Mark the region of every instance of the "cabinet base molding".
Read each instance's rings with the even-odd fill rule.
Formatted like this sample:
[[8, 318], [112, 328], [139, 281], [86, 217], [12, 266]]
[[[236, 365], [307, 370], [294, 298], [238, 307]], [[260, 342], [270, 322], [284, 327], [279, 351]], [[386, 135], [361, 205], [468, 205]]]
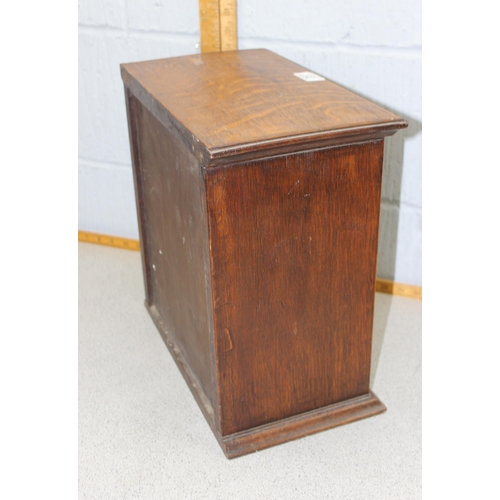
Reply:
[[382, 413], [387, 410], [385, 406], [371, 390], [368, 394], [314, 410], [262, 426], [223, 437], [217, 437], [225, 455], [229, 458], [233, 458], [280, 444], [325, 430]]
[[257, 427], [225, 436], [221, 435], [214, 422], [214, 410], [184, 358], [174, 338], [170, 335], [155, 306], [144, 303], [160, 334], [203, 413], [218, 442], [227, 458], [234, 458], [332, 428], [382, 413], [386, 411], [386, 407], [372, 391], [364, 395], [297, 415]]

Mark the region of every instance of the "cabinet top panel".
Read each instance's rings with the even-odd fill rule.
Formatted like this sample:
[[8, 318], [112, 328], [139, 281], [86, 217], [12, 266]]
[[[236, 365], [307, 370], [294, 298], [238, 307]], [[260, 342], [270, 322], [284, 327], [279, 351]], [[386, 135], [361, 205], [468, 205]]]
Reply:
[[122, 77], [126, 86], [162, 123], [176, 133], [187, 146], [210, 162], [216, 157], [230, 157], [264, 150], [277, 149], [297, 150], [311, 144], [327, 143], [332, 140], [350, 142], [355, 138], [392, 135], [396, 130], [408, 126], [404, 120], [391, 112], [322, 77], [268, 50], [249, 50], [209, 53], [125, 64], [121, 65]]

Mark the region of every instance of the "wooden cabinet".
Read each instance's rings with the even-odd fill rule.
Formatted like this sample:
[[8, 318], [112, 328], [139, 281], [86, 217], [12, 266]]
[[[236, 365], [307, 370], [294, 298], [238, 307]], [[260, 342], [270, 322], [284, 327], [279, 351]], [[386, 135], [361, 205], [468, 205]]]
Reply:
[[305, 435], [382, 412], [386, 408], [370, 390], [369, 379], [384, 138], [407, 125], [400, 117], [265, 49], [203, 54], [121, 65], [126, 96], [144, 272], [147, 308], [227, 457], [235, 457]]

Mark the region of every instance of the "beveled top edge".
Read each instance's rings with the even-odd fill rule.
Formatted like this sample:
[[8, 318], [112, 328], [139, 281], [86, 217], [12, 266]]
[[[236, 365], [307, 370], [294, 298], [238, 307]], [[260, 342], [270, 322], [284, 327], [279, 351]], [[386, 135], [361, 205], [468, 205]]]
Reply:
[[405, 128], [409, 125], [405, 120], [401, 119], [400, 121], [391, 122], [374, 125], [369, 125], [352, 128], [339, 129], [332, 131], [325, 131], [260, 141], [255, 143], [246, 143], [224, 148], [216, 148], [208, 150], [210, 156], [210, 160], [214, 162], [227, 157], [240, 156], [257, 151], [265, 152], [287, 147], [288, 145], [289, 152], [299, 151], [313, 147], [317, 144], [322, 146], [347, 144], [358, 142], [365, 142], [371, 140], [377, 140], [394, 134], [397, 130]]
[[[139, 75], [149, 84], [150, 73], [141, 74], [139, 68], [149, 68], [164, 64], [171, 65], [174, 59], [179, 64], [190, 56], [179, 56], [179, 57], [134, 63], [120, 64], [121, 74], [125, 85], [138, 100], [195, 155], [202, 165], [206, 167], [235, 161], [249, 155], [259, 156], [271, 155], [273, 151], [290, 152], [309, 149], [317, 144], [328, 146], [329, 141], [337, 145], [369, 140], [376, 140], [393, 134], [398, 130], [408, 126], [406, 121], [393, 113], [325, 78], [325, 81], [341, 90], [343, 97], [347, 95], [354, 103], [369, 106], [370, 112], [381, 113], [372, 122], [346, 127], [333, 127], [325, 130], [314, 130], [309, 132], [273, 137], [268, 134], [260, 140], [250, 137], [248, 142], [244, 141], [245, 133], [236, 137], [241, 140], [227, 141], [221, 145], [211, 137], [204, 136], [199, 130], [193, 131], [177, 116], [183, 112], [182, 107], [177, 110], [173, 104], [169, 110], [140, 80]], [[241, 57], [241, 52], [247, 53], [242, 60], [250, 59], [250, 52], [255, 60], [257, 56], [262, 59], [274, 57], [286, 64], [287, 73], [295, 68], [306, 69], [265, 49], [254, 49], [247, 51], [235, 51], [234, 57]], [[159, 89], [157, 80], [152, 87]], [[196, 127], [197, 123], [191, 119], [192, 125]], [[255, 61], [253, 65], [250, 69], [255, 70]], [[212, 55], [211, 61], [218, 57]], [[332, 89], [332, 85], [323, 88]], [[183, 94], [185, 100], [190, 98]], [[267, 53], [266, 57], [259, 53]]]

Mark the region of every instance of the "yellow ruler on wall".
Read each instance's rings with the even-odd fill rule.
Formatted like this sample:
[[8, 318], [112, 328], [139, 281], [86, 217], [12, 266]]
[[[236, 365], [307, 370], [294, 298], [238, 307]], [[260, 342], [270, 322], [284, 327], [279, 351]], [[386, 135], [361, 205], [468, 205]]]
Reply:
[[[79, 241], [104, 245], [126, 249], [140, 251], [140, 244], [138, 240], [129, 239], [118, 237], [99, 234], [82, 231], [78, 231], [78, 237]], [[376, 278], [376, 291], [378, 292], [418, 299], [422, 299], [422, 287], [420, 286], [398, 283], [391, 281]]]
[[232, 50], [237, 50], [238, 46], [237, 41], [237, 15], [236, 0], [199, 0], [200, 24], [200, 40], [202, 52], [212, 52]]

